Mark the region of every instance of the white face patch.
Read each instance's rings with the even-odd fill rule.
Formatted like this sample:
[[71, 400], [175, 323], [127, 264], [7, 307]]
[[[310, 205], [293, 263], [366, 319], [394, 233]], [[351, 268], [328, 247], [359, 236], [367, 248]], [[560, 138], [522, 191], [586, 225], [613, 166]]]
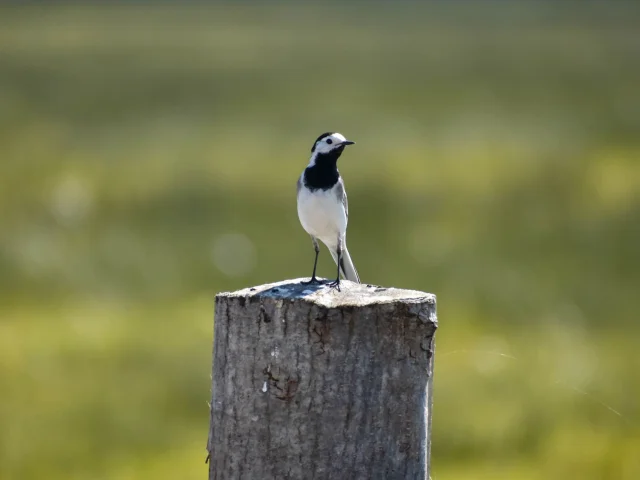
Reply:
[[342, 134], [338, 133], [334, 133], [322, 139], [317, 142], [315, 148], [314, 153], [327, 153], [329, 152], [338, 145], [346, 140], [346, 139]]

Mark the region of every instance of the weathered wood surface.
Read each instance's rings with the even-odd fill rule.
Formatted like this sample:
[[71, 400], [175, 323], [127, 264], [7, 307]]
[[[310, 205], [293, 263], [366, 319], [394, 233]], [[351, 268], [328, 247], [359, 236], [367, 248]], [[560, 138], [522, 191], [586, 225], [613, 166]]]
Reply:
[[435, 296], [423, 292], [371, 286], [342, 281], [342, 293], [323, 285], [305, 286], [297, 279], [216, 295], [211, 420], [208, 445], [210, 480], [245, 479], [428, 479], [429, 470], [434, 334], [437, 326]]

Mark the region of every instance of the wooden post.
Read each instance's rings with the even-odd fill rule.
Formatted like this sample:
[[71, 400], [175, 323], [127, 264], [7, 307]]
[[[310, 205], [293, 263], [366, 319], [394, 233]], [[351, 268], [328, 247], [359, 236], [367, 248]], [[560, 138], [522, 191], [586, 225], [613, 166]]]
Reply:
[[429, 479], [434, 334], [437, 326], [435, 296], [424, 292], [379, 287], [343, 281], [341, 293], [331, 289], [326, 285], [304, 285], [297, 279], [216, 295], [211, 410], [208, 446], [209, 480], [248, 479]]

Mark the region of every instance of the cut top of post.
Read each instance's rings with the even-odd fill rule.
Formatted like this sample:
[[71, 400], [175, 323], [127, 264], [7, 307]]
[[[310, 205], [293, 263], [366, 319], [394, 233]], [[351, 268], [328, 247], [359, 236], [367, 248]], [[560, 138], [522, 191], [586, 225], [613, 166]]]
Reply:
[[[329, 280], [321, 279], [319, 284], [303, 284], [304, 278], [300, 278], [247, 288], [233, 292], [218, 293], [218, 297], [244, 298], [248, 300], [253, 299], [299, 299], [326, 308], [359, 307], [376, 304], [406, 303], [411, 304], [435, 304], [436, 299], [435, 295], [419, 291], [384, 287], [368, 284], [360, 284], [344, 280], [340, 282], [341, 291], [337, 291], [328, 285]], [[435, 315], [434, 318], [423, 319], [436, 323]]]

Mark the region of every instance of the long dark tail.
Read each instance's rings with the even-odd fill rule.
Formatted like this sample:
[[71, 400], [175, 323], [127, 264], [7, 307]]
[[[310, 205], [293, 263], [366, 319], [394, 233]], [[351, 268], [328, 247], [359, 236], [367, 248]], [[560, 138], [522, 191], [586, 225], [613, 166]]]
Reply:
[[[344, 246], [340, 259], [340, 272], [344, 279], [358, 283], [360, 283], [360, 279], [356, 269], [353, 263], [347, 248]], [[337, 252], [331, 250], [331, 254], [335, 262], [337, 263]]]

